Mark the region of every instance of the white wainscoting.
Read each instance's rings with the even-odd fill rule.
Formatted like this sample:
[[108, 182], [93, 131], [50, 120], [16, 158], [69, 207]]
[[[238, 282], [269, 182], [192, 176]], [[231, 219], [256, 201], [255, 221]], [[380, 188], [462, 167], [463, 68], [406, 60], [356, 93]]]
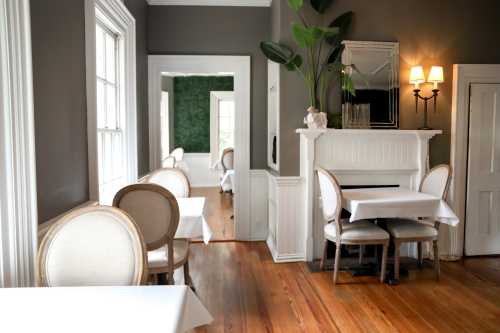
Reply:
[[268, 231], [268, 180], [269, 176], [266, 170], [250, 170], [250, 187], [251, 196], [250, 200], [251, 204], [250, 211], [250, 222], [251, 220], [250, 232], [252, 241], [264, 241], [267, 239]]
[[302, 217], [303, 203], [303, 197], [302, 193], [303, 189], [303, 182], [301, 177], [279, 177], [269, 173], [269, 184], [268, 188], [269, 202], [268, 206], [269, 232], [267, 240], [267, 244], [270, 251], [275, 262], [284, 262], [305, 261], [305, 250], [304, 225]]
[[185, 153], [184, 155], [183, 162], [186, 163], [189, 169], [188, 176], [191, 186], [192, 187], [218, 187], [220, 184], [220, 176], [222, 171], [218, 169], [213, 168], [211, 164], [211, 160], [210, 153]]

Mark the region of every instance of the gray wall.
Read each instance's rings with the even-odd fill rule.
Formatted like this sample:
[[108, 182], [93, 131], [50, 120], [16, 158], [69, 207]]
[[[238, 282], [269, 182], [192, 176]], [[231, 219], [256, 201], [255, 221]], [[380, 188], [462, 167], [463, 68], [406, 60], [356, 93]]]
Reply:
[[[441, 85], [437, 114], [430, 114], [430, 127], [444, 130], [444, 134], [432, 140], [431, 147], [431, 163], [435, 164], [449, 161], [449, 153], [451, 110], [452, 67], [453, 63], [500, 63], [500, 47], [498, 47], [498, 38], [500, 31], [500, 2], [493, 0], [470, 1], [466, 0], [426, 0], [418, 1], [380, 0], [374, 3], [364, 0], [336, 0], [327, 15], [327, 23], [343, 12], [350, 10], [355, 11], [355, 18], [347, 39], [377, 41], [400, 41], [401, 62], [400, 77], [401, 81], [400, 124], [402, 129], [415, 129], [422, 125], [422, 113], [415, 114], [412, 86], [407, 83], [410, 66], [421, 63], [427, 71], [433, 64], [445, 66], [445, 83]], [[299, 175], [299, 137], [292, 132], [296, 128], [303, 127], [302, 118], [307, 107], [307, 97], [302, 83], [295, 73], [282, 72], [282, 80], [287, 86], [286, 90], [282, 86], [281, 149], [281, 175]], [[285, 1], [281, 1], [281, 6], [274, 6], [273, 10], [281, 10], [281, 22], [273, 22], [273, 31], [280, 31], [279, 38], [289, 44], [291, 40], [289, 22], [295, 19], [288, 9]]]
[[252, 67], [251, 144], [251, 168], [256, 169], [266, 167], [267, 141], [267, 61], [260, 51], [259, 42], [270, 38], [270, 8], [228, 7], [150, 6], [148, 18], [149, 31], [148, 36], [148, 48], [151, 54], [194, 54], [217, 55], [251, 55]]
[[[38, 203], [39, 221], [43, 222], [71, 208], [88, 200], [88, 170], [85, 72], [85, 21], [83, 0], [31, 0], [31, 10], [34, 94], [35, 127]], [[126, 4], [136, 19], [137, 29], [137, 53], [139, 148], [139, 169], [142, 174], [148, 168], [147, 131], [147, 85], [146, 16], [147, 8], [145, 0], [126, 0]]]

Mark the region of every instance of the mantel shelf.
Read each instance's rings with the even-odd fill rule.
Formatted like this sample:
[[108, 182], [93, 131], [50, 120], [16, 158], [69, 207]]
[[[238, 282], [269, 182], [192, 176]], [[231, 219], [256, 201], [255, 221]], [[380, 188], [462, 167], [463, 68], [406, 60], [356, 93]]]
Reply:
[[442, 134], [442, 130], [411, 130], [389, 129], [330, 129], [332, 128], [324, 129], [316, 129], [300, 128], [296, 129], [296, 133], [300, 134], [309, 135], [318, 135], [326, 133], [336, 135], [352, 134], [373, 135], [383, 134], [384, 135], [390, 134], [399, 135], [406, 135], [411, 134], [431, 136]]

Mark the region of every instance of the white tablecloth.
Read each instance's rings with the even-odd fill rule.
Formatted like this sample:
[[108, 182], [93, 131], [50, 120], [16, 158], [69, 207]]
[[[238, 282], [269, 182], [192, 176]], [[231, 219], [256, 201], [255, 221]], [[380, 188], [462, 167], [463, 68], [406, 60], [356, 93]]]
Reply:
[[180, 214], [180, 219], [177, 231], [174, 238], [184, 238], [193, 239], [203, 237], [203, 240], [207, 245], [213, 234], [204, 216], [206, 199], [203, 197], [192, 197], [188, 198], [177, 198]]
[[230, 169], [232, 170], [227, 170], [225, 174], [223, 176], [220, 185], [223, 191], [234, 191], [234, 173], [235, 175], [234, 169]]
[[0, 289], [0, 323], [2, 332], [31, 333], [35, 332], [40, 333], [103, 333], [118, 332], [122, 333], [153, 332], [161, 332], [176, 333], [185, 332], [193, 328], [211, 323], [213, 318], [193, 292], [187, 286], [141, 286], [137, 287], [76, 287], [54, 288], [22, 288]]
[[459, 223], [458, 218], [445, 201], [437, 197], [427, 194], [413, 191], [403, 188], [364, 188], [362, 189], [350, 189], [342, 191], [344, 199], [343, 207], [351, 213], [350, 222], [363, 219], [388, 218], [411, 218], [426, 217], [433, 218], [447, 224], [454, 226]]

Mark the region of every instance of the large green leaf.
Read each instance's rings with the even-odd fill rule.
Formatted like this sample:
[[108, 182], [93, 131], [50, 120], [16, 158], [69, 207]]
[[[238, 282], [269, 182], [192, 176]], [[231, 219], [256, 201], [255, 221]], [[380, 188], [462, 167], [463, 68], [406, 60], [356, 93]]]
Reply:
[[260, 42], [260, 47], [265, 56], [272, 61], [278, 63], [286, 65], [293, 60], [294, 56], [294, 52], [289, 48], [287, 46], [270, 41]]
[[339, 44], [338, 46], [334, 48], [329, 57], [327, 61], [329, 64], [342, 62], [341, 61], [341, 55], [345, 47], [343, 44]]
[[302, 8], [303, 4], [303, 0], [288, 0], [289, 7], [295, 11], [297, 12], [298, 11]]
[[302, 57], [299, 55], [295, 55], [293, 59], [287, 64], [285, 66], [288, 70], [293, 71], [297, 69], [298, 68], [300, 68], [303, 62]]
[[319, 13], [322, 14], [332, 5], [333, 1], [334, 0], [311, 0], [310, 2], [312, 7]]
[[352, 20], [352, 18], [354, 14], [351, 10], [339, 16], [330, 23], [329, 27], [335, 27], [339, 29], [339, 33], [335, 36], [329, 37], [327, 38], [327, 42], [332, 45], [334, 45], [338, 44], [343, 40]]
[[314, 44], [318, 37], [315, 33], [315, 32], [314, 28], [308, 28], [303, 25], [299, 23], [293, 23], [292, 26], [292, 32], [294, 39], [299, 46], [303, 48], [306, 48], [311, 46], [314, 45]]

